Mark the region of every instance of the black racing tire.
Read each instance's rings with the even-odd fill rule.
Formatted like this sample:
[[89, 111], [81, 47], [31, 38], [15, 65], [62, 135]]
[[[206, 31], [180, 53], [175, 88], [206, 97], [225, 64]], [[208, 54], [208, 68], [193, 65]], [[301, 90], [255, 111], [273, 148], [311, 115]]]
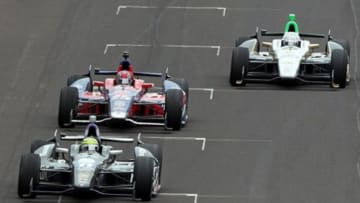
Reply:
[[78, 104], [78, 92], [77, 88], [73, 87], [65, 87], [61, 89], [60, 96], [59, 106], [58, 119], [58, 125], [63, 128], [66, 127], [73, 127], [74, 125], [71, 121], [72, 118], [75, 117], [76, 113], [76, 109]]
[[163, 156], [162, 151], [162, 147], [158, 144], [153, 144], [143, 143], [145, 144], [141, 144], [140, 146], [150, 151], [153, 155], [158, 161], [160, 166], [159, 171], [159, 184], [161, 179], [162, 164]]
[[[37, 194], [31, 193], [31, 189], [35, 189], [39, 184], [40, 164], [40, 158], [38, 154], [25, 154], [21, 156], [19, 173], [18, 184], [18, 196], [21, 198], [35, 198]], [[31, 183], [32, 180], [32, 185]]]
[[241, 86], [245, 86], [246, 84], [244, 77], [246, 76], [247, 72], [248, 63], [249, 57], [249, 51], [247, 48], [237, 47], [235, 48], [234, 48], [232, 52], [231, 67], [230, 76], [229, 81], [232, 86], [236, 86], [240, 85]]
[[72, 76], [68, 77], [67, 82], [67, 86], [69, 86], [77, 80], [78, 80], [84, 77], [85, 76], [79, 75], [70, 75]]
[[178, 89], [171, 89], [166, 92], [165, 105], [165, 126], [166, 128], [170, 128], [174, 130], [180, 130], [181, 126], [182, 117], [183, 103], [183, 94], [182, 90]]
[[332, 88], [333, 86], [334, 88], [333, 83], [338, 84], [340, 88], [345, 88], [347, 83], [346, 79], [347, 77], [347, 69], [348, 59], [347, 54], [345, 50], [341, 50], [337, 49], [332, 51], [331, 59], [332, 77]]
[[350, 44], [348, 40], [342, 39], [335, 39], [337, 40], [332, 40], [339, 44], [345, 49], [346, 53], [350, 60]]
[[152, 187], [153, 179], [154, 161], [151, 157], [147, 157], [141, 156], [143, 157], [136, 157], [135, 160], [134, 176], [135, 184], [135, 197], [140, 199], [144, 201], [150, 201], [152, 197]]
[[244, 42], [251, 39], [252, 38], [246, 37], [240, 37], [236, 39], [235, 42], [235, 47], [238, 47]]
[[187, 101], [188, 104], [189, 92], [189, 85], [187, 80], [183, 78], [170, 78], [169, 80], [174, 82], [180, 86], [182, 90], [186, 93]]
[[34, 153], [36, 150], [42, 146], [47, 145], [45, 144], [49, 144], [49, 143], [48, 141], [40, 140], [35, 140], [31, 143], [30, 152], [30, 153]]

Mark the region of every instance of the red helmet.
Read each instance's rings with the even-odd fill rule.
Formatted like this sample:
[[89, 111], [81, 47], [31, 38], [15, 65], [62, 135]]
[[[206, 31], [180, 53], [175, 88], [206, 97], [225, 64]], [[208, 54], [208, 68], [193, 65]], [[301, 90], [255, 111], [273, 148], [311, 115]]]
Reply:
[[129, 71], [123, 70], [124, 71], [119, 71], [116, 76], [116, 84], [119, 85], [131, 85], [133, 84], [133, 80], [132, 75]]

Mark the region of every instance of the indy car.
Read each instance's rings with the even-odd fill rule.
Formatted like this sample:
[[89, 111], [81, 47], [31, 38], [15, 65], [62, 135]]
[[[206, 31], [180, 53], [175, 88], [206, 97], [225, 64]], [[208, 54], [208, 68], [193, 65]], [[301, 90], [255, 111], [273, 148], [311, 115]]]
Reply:
[[[349, 69], [350, 57], [350, 46], [348, 40], [336, 40], [330, 34], [330, 30], [327, 36], [319, 34], [303, 33], [299, 32], [299, 28], [294, 14], [289, 14], [289, 20], [285, 26], [285, 31], [282, 33], [274, 33], [257, 29], [255, 35], [248, 37], [239, 37], [235, 42], [235, 47], [232, 52], [231, 68], [229, 81], [232, 86], [244, 86], [248, 83], [265, 82], [275, 82], [288, 81], [303, 84], [320, 84], [329, 85], [333, 88], [345, 88], [350, 81], [350, 73]], [[315, 52], [315, 49], [319, 48], [320, 44], [313, 43], [303, 38], [324, 38], [326, 43], [324, 52]], [[276, 38], [270, 42], [260, 41], [262, 36], [267, 37], [271, 36]], [[260, 46], [264, 47], [267, 51], [260, 51]]]
[[[88, 73], [83, 75], [73, 75], [68, 78], [67, 82], [67, 86], [61, 89], [59, 105], [58, 120], [59, 127], [72, 127], [77, 123], [89, 123], [89, 115], [96, 115], [98, 119], [95, 123], [125, 124], [155, 126], [163, 126], [167, 129], [179, 130], [187, 123], [188, 117], [188, 110], [189, 88], [188, 82], [184, 79], [173, 78], [167, 73], [139, 72], [135, 71], [130, 74], [135, 77], [126, 79], [127, 84], [121, 84], [116, 80], [120, 73], [117, 71], [102, 70], [99, 68], [94, 68], [90, 66]], [[162, 88], [154, 88], [154, 83], [147, 83], [142, 79], [136, 78], [141, 76], [156, 77], [164, 77]], [[102, 81], [93, 79], [93, 75], [104, 75], [111, 76]]]
[[157, 194], [160, 189], [160, 180], [162, 164], [162, 151], [160, 145], [144, 143], [138, 138], [137, 143], [134, 149], [135, 159], [124, 160], [122, 156], [123, 150], [114, 148], [106, 143], [133, 143], [134, 139], [130, 138], [118, 137], [100, 136], [96, 124], [89, 124], [84, 135], [68, 135], [64, 133], [60, 133], [60, 140], [65, 141], [76, 141], [68, 148], [64, 148], [59, 145], [58, 138], [53, 138], [49, 140], [36, 140], [31, 143], [30, 153], [21, 155], [18, 184], [18, 196], [21, 198], [36, 198], [37, 195], [72, 195], [80, 197], [84, 196], [88, 197], [105, 196], [130, 197], [147, 201], [151, 200]]

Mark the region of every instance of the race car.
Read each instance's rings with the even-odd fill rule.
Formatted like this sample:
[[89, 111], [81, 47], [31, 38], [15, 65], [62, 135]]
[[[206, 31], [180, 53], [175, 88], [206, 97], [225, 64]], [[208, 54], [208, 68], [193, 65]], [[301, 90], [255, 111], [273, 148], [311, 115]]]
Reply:
[[[179, 79], [170, 77], [166, 70], [166, 74], [149, 72], [110, 71], [90, 67], [88, 73], [84, 75], [73, 75], [68, 78], [67, 82], [67, 86], [61, 89], [59, 105], [58, 121], [59, 127], [72, 127], [77, 123], [89, 123], [89, 115], [96, 115], [98, 119], [95, 123], [108, 123], [118, 125], [125, 123], [130, 123], [134, 125], [163, 126], [167, 129], [179, 130], [187, 123], [188, 117], [188, 110], [189, 88], [188, 82], [184, 79]], [[146, 83], [143, 79], [135, 78], [140, 76], [159, 77], [164, 77], [162, 88], [154, 88], [154, 83]], [[93, 69], [95, 75], [111, 75], [112, 77], [106, 78], [105, 81], [93, 80]]]
[[158, 194], [161, 186], [160, 182], [162, 163], [162, 150], [160, 145], [155, 144], [143, 143], [139, 137], [137, 143], [134, 149], [135, 158], [126, 160], [122, 156], [123, 150], [114, 148], [106, 143], [133, 143], [134, 139], [132, 138], [101, 136], [96, 124], [90, 123], [86, 129], [84, 135], [68, 135], [64, 133], [59, 134], [62, 141], [75, 141], [75, 144], [71, 144], [70, 148], [65, 148], [61, 147], [56, 136], [48, 141], [42, 140], [36, 140], [31, 143], [30, 153], [21, 155], [18, 184], [18, 196], [21, 198], [36, 198], [37, 195], [71, 195], [91, 197], [102, 196], [125, 196], [148, 201]]
[[[322, 84], [329, 85], [333, 88], [345, 88], [350, 81], [350, 46], [348, 40], [335, 40], [330, 34], [330, 30], [327, 37], [324, 35], [299, 32], [299, 27], [296, 21], [296, 16], [290, 13], [289, 20], [285, 26], [285, 31], [282, 33], [271, 33], [266, 30], [257, 30], [255, 35], [248, 37], [239, 37], [235, 42], [235, 47], [232, 52], [231, 67], [229, 82], [233, 86], [244, 86], [248, 83], [253, 82], [275, 82], [288, 81], [303, 84]], [[322, 38], [326, 39], [326, 44], [324, 52], [315, 52], [315, 49], [319, 48], [320, 44], [311, 42], [302, 38]], [[260, 41], [261, 36], [268, 37], [266, 36], [282, 37], [273, 39], [272, 42]], [[261, 44], [267, 51], [260, 51]]]

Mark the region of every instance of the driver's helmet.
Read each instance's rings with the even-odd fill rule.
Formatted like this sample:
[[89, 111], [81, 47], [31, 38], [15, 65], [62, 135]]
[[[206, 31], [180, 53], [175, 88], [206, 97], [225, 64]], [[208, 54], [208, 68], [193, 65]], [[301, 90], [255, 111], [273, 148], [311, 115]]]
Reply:
[[116, 76], [116, 84], [119, 85], [131, 85], [133, 84], [133, 80], [132, 75], [129, 71], [122, 70], [124, 71], [119, 71]]
[[125, 60], [123, 60], [120, 64], [122, 68], [122, 70], [129, 70], [131, 64], [130, 63], [126, 58]]
[[286, 33], [281, 42], [281, 46], [300, 47], [301, 45], [301, 40], [298, 34], [299, 33], [292, 32], [294, 33]]
[[99, 144], [98, 140], [96, 138], [92, 137], [85, 137], [82, 141], [80, 147], [80, 152], [98, 152], [100, 147]]

